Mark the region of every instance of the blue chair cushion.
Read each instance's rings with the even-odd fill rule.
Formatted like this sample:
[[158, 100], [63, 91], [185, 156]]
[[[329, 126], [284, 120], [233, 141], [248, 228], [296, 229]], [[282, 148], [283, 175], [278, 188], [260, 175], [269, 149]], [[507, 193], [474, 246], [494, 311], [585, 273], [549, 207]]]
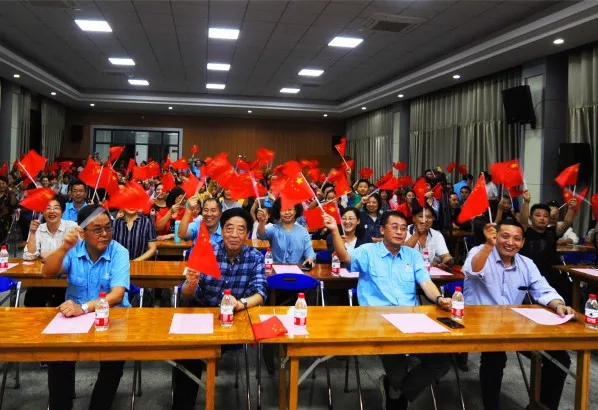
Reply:
[[305, 274], [282, 273], [267, 276], [268, 287], [272, 289], [290, 291], [298, 291], [308, 289], [315, 289], [319, 286], [319, 281], [312, 277]]

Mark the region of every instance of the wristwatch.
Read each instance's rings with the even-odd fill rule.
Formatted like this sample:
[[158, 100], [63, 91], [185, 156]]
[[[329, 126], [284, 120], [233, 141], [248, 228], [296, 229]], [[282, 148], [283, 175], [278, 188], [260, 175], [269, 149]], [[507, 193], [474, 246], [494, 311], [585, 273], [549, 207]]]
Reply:
[[245, 309], [247, 309], [247, 307], [248, 303], [246, 298], [241, 298], [239, 299], [242, 304], [243, 304]]
[[437, 295], [436, 301], [436, 305], [440, 304], [439, 303], [439, 299], [443, 297], [442, 295], [438, 296]]
[[83, 309], [84, 314], [87, 314], [89, 311], [89, 307], [87, 303], [83, 303], [81, 306], [82, 311]]

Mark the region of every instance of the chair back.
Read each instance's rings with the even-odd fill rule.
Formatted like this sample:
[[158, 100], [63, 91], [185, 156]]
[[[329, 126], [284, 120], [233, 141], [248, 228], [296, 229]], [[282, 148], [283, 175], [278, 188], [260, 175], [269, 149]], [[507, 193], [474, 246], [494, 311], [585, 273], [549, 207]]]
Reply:
[[319, 281], [310, 276], [305, 274], [287, 273], [269, 275], [267, 278], [268, 287], [272, 289], [288, 291], [299, 291], [307, 289], [318, 289]]
[[460, 280], [462, 281], [458, 281], [447, 283], [444, 287], [445, 297], [452, 297], [453, 293], [455, 292], [455, 288], [458, 286], [462, 288], [463, 290], [464, 285], [464, 281]]
[[0, 292], [3, 292], [11, 290], [15, 288], [17, 284], [17, 282], [13, 280], [14, 279], [8, 277], [0, 276]]
[[318, 251], [316, 254], [316, 263], [331, 263], [331, 255], [329, 251], [328, 250], [324, 250], [322, 251]]

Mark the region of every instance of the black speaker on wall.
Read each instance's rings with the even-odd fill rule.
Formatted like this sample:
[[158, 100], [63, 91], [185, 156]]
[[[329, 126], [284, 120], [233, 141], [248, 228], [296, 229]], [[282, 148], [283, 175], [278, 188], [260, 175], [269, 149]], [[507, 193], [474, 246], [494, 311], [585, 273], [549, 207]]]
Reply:
[[593, 156], [591, 147], [589, 143], [561, 143], [559, 149], [558, 171], [560, 172], [568, 166], [580, 163], [580, 166], [578, 176], [578, 185], [586, 187], [590, 185], [593, 173]]
[[331, 139], [332, 142], [331, 147], [332, 152], [337, 153], [335, 146], [336, 145], [340, 144], [341, 140], [342, 137], [343, 139], [343, 136], [332, 136]]
[[81, 125], [72, 125], [71, 127], [71, 131], [70, 138], [71, 142], [79, 142], [82, 140], [83, 136], [83, 126]]
[[508, 124], [530, 124], [532, 129], [535, 129], [536, 125], [536, 118], [529, 85], [525, 85], [503, 90], [502, 92], [503, 104], [506, 116], [506, 120]]

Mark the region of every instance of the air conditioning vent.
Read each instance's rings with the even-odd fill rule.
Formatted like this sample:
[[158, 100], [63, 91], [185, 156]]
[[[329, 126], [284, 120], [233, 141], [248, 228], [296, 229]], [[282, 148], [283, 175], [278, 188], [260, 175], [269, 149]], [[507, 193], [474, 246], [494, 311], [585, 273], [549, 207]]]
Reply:
[[423, 18], [386, 14], [387, 13], [374, 13], [371, 17], [366, 20], [362, 27], [367, 30], [378, 31], [384, 31], [400, 33], [407, 33], [412, 31], [427, 20]]
[[80, 2], [77, 0], [26, 0], [27, 3], [33, 6], [38, 7], [50, 8], [71, 9], [75, 9], [80, 7]]

